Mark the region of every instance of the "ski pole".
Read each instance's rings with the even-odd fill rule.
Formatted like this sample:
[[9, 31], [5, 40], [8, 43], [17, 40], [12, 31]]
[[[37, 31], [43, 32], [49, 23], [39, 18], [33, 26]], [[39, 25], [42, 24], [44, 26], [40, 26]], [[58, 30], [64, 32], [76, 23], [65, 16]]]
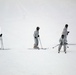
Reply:
[[56, 46], [52, 47], [53, 49], [59, 45], [58, 43]]
[[41, 48], [43, 48], [40, 37], [39, 36], [39, 40], [40, 42]]
[[[52, 47], [53, 49], [59, 45], [58, 43], [56, 46]], [[68, 45], [67, 48], [69, 48]]]
[[[76, 44], [66, 44], [69, 45], [76, 45]], [[69, 48], [69, 46], [66, 47]]]

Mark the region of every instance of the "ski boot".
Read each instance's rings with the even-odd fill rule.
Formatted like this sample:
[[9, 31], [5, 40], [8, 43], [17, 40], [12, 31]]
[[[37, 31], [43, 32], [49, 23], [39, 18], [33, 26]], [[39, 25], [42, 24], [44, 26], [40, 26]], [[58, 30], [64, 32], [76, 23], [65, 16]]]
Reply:
[[36, 46], [34, 46], [34, 49], [38, 49], [39, 51], [40, 48]]
[[64, 51], [65, 53], [66, 55], [66, 51]]

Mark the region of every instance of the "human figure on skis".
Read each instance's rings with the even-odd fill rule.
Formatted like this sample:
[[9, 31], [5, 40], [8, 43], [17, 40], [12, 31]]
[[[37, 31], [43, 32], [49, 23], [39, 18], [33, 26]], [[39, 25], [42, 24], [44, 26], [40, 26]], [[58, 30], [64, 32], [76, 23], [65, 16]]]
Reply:
[[3, 46], [3, 41], [2, 36], [3, 34], [1, 32], [1, 26], [0, 29], [0, 36], [1, 48], [0, 49], [4, 49]]
[[60, 50], [63, 44], [64, 47], [64, 51], [66, 54], [66, 45], [68, 44], [67, 41], [67, 36], [69, 32], [68, 30], [67, 32], [68, 26], [68, 24], [66, 24], [63, 30], [62, 35], [59, 41], [60, 43], [58, 49], [58, 53], [60, 53]]
[[64, 51], [66, 54], [66, 49], [67, 41], [64, 36], [65, 35], [62, 35], [59, 41], [60, 43], [58, 48], [58, 52], [59, 54], [62, 46], [64, 47]]
[[63, 30], [62, 35], [64, 35], [64, 37], [67, 41], [67, 36], [69, 32], [68, 29], [68, 24], [66, 24]]
[[39, 39], [38, 41], [39, 35], [39, 29], [41, 28], [37, 27], [36, 26], [36, 30], [34, 32], [34, 49], [39, 49], [38, 45], [39, 43]]

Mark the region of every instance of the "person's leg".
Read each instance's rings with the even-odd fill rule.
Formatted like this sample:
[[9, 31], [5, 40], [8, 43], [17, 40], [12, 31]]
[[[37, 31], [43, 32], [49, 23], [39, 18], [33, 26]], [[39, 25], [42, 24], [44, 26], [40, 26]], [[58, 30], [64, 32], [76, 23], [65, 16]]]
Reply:
[[62, 46], [61, 44], [60, 44], [58, 48], [58, 52], [59, 54]]
[[39, 44], [38, 37], [36, 40], [37, 49], [39, 49], [38, 44]]
[[1, 49], [4, 49], [3, 42], [2, 36], [0, 36], [1, 45]]
[[34, 47], [35, 49], [39, 49], [38, 44], [38, 38], [34, 38], [35, 42]]
[[38, 39], [37, 37], [36, 42], [37, 48], [38, 46]]
[[1, 49], [4, 49], [3, 43], [3, 39], [1, 39]]
[[66, 54], [66, 45], [64, 45], [64, 51]]
[[34, 48], [36, 48], [36, 38], [34, 38]]

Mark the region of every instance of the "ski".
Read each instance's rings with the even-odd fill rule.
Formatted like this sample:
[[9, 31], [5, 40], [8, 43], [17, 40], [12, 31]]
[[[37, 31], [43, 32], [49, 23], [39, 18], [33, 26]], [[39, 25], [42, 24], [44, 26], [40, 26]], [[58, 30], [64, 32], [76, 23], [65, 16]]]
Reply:
[[12, 50], [9, 48], [0, 48], [0, 50]]
[[27, 48], [30, 50], [47, 50], [49, 48], [37, 48], [39, 49], [31, 48]]

